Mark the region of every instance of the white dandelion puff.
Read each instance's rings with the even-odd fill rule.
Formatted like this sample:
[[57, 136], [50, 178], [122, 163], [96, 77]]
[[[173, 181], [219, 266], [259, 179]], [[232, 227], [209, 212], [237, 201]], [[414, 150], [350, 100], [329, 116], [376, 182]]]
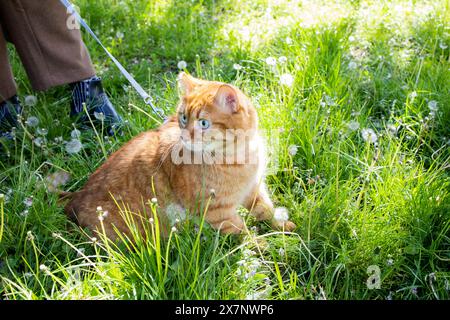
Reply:
[[239, 64], [235, 63], [234, 65], [233, 63], [233, 69], [237, 70], [238, 71], [242, 69], [243, 67]]
[[71, 131], [71, 135], [72, 139], [79, 139], [81, 136], [81, 132], [79, 130], [75, 129]]
[[45, 128], [37, 128], [36, 132], [37, 132], [38, 135], [45, 136], [48, 134], [48, 130]]
[[36, 137], [38, 138], [33, 139], [33, 143], [38, 147], [41, 147], [44, 143], [44, 139], [40, 137]]
[[23, 202], [27, 208], [31, 207], [33, 204], [33, 197], [27, 197]]
[[288, 152], [290, 156], [295, 156], [297, 154], [298, 150], [298, 146], [296, 145], [290, 145], [288, 148]]
[[371, 143], [376, 143], [378, 139], [378, 137], [374, 130], [370, 128], [364, 128], [366, 129], [362, 129], [361, 134], [363, 139], [368, 142]]
[[25, 209], [27, 210], [22, 211], [20, 214], [21, 216], [26, 218], [26, 216], [27, 218], [29, 214], [29, 210]]
[[124, 33], [120, 31], [117, 31], [116, 33], [116, 37], [119, 39], [123, 39], [124, 35]]
[[348, 69], [353, 70], [355, 70], [358, 66], [358, 64], [354, 61], [350, 61], [348, 64]]
[[432, 100], [428, 102], [428, 108], [429, 108], [431, 112], [435, 112], [438, 111], [438, 105], [437, 101], [433, 100]]
[[34, 116], [30, 116], [30, 118], [29, 116], [25, 122], [25, 124], [29, 126], [30, 127], [35, 127], [39, 124], [39, 120], [38, 118]]
[[32, 241], [34, 240], [34, 236], [31, 231], [28, 231], [27, 234], [26, 238], [28, 241]]
[[182, 70], [186, 69], [187, 65], [186, 61], [182, 60], [180, 61], [179, 61], [177, 65], [178, 69]]
[[73, 139], [72, 140], [66, 143], [65, 149], [67, 153], [71, 154], [75, 154], [81, 151], [82, 147], [83, 147], [79, 139]]
[[186, 220], [186, 212], [184, 208], [180, 205], [175, 203], [170, 203], [166, 208], [166, 215], [168, 218], [171, 225], [175, 225], [178, 219], [178, 221], [182, 221]]
[[292, 75], [288, 73], [287, 73], [280, 75], [280, 84], [288, 87], [292, 87], [293, 83], [294, 83], [294, 79]]
[[269, 57], [265, 59], [266, 64], [268, 64], [270, 66], [275, 66], [277, 62], [276, 58], [272, 57]]
[[278, 62], [281, 64], [285, 64], [287, 61], [287, 57], [285, 56], [281, 56], [278, 58]]
[[279, 222], [284, 222], [288, 221], [289, 217], [288, 210], [285, 208], [283, 207], [279, 207], [275, 209], [274, 214], [274, 219]]
[[102, 121], [106, 120], [105, 119], [105, 117], [104, 113], [100, 112], [94, 112], [94, 116], [97, 120]]
[[360, 126], [359, 122], [355, 121], [350, 121], [347, 125], [348, 129], [350, 129], [352, 131], [358, 130]]
[[27, 106], [31, 107], [36, 105], [37, 103], [37, 97], [33, 95], [29, 95], [25, 97], [24, 102], [25, 106]]

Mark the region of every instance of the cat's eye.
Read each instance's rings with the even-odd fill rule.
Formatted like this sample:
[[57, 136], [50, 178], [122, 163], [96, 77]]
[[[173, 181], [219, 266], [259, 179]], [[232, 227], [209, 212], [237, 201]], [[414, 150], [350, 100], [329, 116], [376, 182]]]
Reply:
[[208, 120], [204, 119], [199, 119], [199, 122], [201, 129], [205, 130], [209, 128], [210, 126], [210, 122]]
[[187, 124], [187, 118], [186, 114], [182, 113], [183, 114], [180, 114], [179, 118], [180, 122], [184, 128]]

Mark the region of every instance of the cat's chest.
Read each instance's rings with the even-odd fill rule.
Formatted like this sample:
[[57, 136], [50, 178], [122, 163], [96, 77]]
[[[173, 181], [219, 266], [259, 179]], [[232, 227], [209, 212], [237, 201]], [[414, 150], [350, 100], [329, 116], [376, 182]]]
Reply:
[[180, 197], [182, 202], [191, 203], [199, 200], [199, 197], [208, 197], [211, 195], [218, 199], [225, 198], [234, 202], [241, 202], [244, 197], [250, 192], [258, 180], [258, 165], [249, 165], [238, 166], [219, 166], [199, 167], [186, 168], [189, 172], [182, 175], [183, 177], [175, 187], [174, 192]]

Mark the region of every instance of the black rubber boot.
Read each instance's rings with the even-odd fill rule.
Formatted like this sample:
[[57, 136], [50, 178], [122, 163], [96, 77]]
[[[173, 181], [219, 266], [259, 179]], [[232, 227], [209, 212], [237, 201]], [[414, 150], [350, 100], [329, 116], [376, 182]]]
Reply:
[[13, 96], [13, 97], [5, 101], [0, 104], [0, 137], [4, 137], [8, 139], [13, 139], [12, 130], [13, 128], [17, 128], [18, 125], [17, 120], [17, 116], [22, 113], [22, 107], [19, 100], [17, 96]]
[[[72, 91], [71, 116], [74, 117], [78, 117], [78, 122], [84, 125], [90, 126], [90, 118], [95, 125], [100, 125], [101, 127], [102, 121], [109, 137], [120, 133], [120, 127], [123, 122], [105, 93], [101, 83], [101, 78], [94, 76], [92, 78], [71, 84]], [[85, 103], [89, 116], [86, 113], [83, 109], [83, 103]]]

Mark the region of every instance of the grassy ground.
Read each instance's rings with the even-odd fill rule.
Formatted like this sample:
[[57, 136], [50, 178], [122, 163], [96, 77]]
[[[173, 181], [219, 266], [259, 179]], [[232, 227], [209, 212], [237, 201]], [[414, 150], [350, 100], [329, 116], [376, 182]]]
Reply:
[[137, 242], [134, 249], [102, 244], [88, 237], [64, 216], [55, 196], [45, 191], [44, 182], [49, 174], [62, 170], [69, 171], [73, 178], [63, 189], [76, 191], [108, 155], [139, 132], [157, 127], [159, 123], [138, 109], [149, 112], [94, 41], [86, 35], [85, 40], [97, 69], [114, 104], [128, 122], [124, 137], [107, 139], [90, 131], [81, 133], [82, 150], [75, 154], [67, 153], [64, 141], [69, 141], [74, 128], [68, 116], [69, 98], [66, 88], [58, 88], [46, 93], [33, 93], [13, 50], [11, 56], [22, 98], [31, 95], [38, 97], [36, 105], [29, 96], [23, 121], [33, 116], [39, 119], [38, 126], [25, 125], [26, 131], [18, 131], [16, 142], [10, 146], [10, 155], [2, 153], [0, 168], [0, 257], [0, 299], [246, 299], [448, 299], [450, 287], [450, 56], [450, 9], [447, 1], [300, 1], [278, 0], [156, 1], [78, 0], [82, 14], [110, 48], [168, 113], [173, 112], [178, 98], [175, 81], [178, 61], [187, 61], [187, 70], [196, 76], [234, 83], [250, 95], [258, 108], [262, 128], [278, 133], [278, 147], [273, 157], [279, 165], [267, 178], [276, 205], [287, 207], [298, 228], [290, 235], [279, 234], [247, 218], [253, 233], [245, 238], [219, 236], [199, 219], [191, 219], [166, 241]]

